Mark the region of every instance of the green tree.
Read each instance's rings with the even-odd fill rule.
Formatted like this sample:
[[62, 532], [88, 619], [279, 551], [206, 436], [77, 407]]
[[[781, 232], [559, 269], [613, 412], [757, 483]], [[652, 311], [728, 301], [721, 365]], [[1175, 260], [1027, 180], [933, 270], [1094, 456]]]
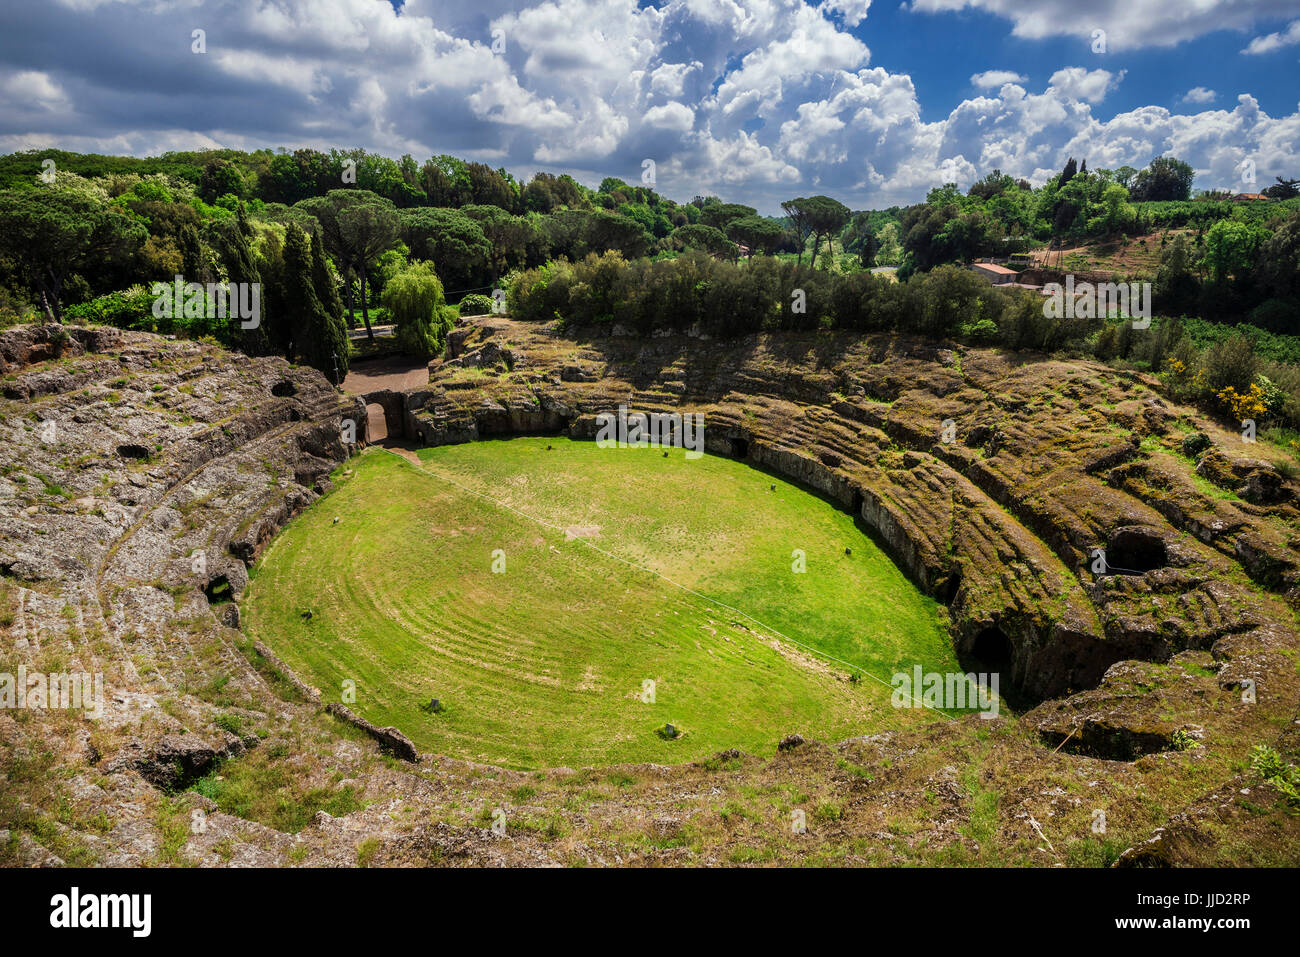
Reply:
[[1262, 194], [1278, 200], [1285, 200], [1300, 196], [1300, 179], [1284, 179], [1278, 175], [1276, 183], [1262, 190]]
[[69, 277], [81, 267], [117, 257], [142, 245], [148, 234], [144, 227], [86, 197], [48, 188], [0, 191], [0, 254], [18, 265], [24, 272], [32, 288], [43, 297], [49, 315], [55, 322], [62, 322], [61, 294]]
[[[328, 322], [327, 314], [317, 295], [312, 273], [313, 265], [310, 240], [305, 232], [296, 224], [290, 224], [286, 230], [283, 251], [283, 265], [279, 279], [276, 300], [280, 305], [280, 313], [276, 318], [277, 327], [284, 330], [284, 335], [272, 337], [283, 342], [287, 357], [291, 362], [296, 356], [305, 354], [311, 340], [320, 338]], [[320, 368], [318, 355], [314, 354], [315, 362], [308, 360], [307, 364]], [[312, 347], [314, 353], [318, 351], [314, 343]]]
[[349, 348], [347, 327], [337, 286], [326, 255], [320, 234], [312, 234], [311, 239], [312, 273], [312, 286], [323, 309], [323, 324], [303, 346], [304, 361], [328, 375], [337, 376], [335, 384], [339, 386], [349, 367]]
[[373, 341], [374, 336], [369, 319], [367, 285], [367, 276], [381, 255], [397, 242], [401, 219], [392, 203], [381, 198], [343, 207], [338, 212], [337, 219], [340, 236], [346, 257], [358, 274], [363, 321], [369, 338]]
[[712, 255], [734, 260], [737, 255], [737, 247], [722, 231], [712, 226], [701, 224], [691, 224], [674, 230], [669, 239], [677, 249], [700, 249]]
[[177, 242], [182, 258], [182, 272], [188, 281], [209, 282], [211, 271], [207, 263], [207, 257], [197, 230], [192, 224], [184, 224], [177, 233]]
[[816, 268], [816, 262], [823, 236], [828, 241], [829, 251], [833, 259], [833, 237], [839, 234], [851, 216], [851, 212], [845, 205], [830, 197], [819, 195], [800, 200], [813, 238], [812, 268]]
[[333, 188], [341, 185], [342, 159], [338, 154], [331, 156], [312, 149], [298, 149], [291, 154], [283, 153], [269, 159], [265, 175], [260, 180], [260, 194], [265, 201], [291, 205], [315, 196], [323, 195]]
[[1127, 190], [1131, 188], [1132, 183], [1138, 172], [1139, 171], [1130, 166], [1124, 165], [1114, 171], [1115, 182]]
[[213, 159], [204, 166], [199, 185], [199, 196], [210, 204], [221, 197], [230, 194], [242, 199], [247, 193], [247, 185], [244, 177], [238, 166], [224, 159]]
[[1199, 293], [1199, 283], [1192, 270], [1193, 262], [1192, 251], [1186, 235], [1177, 235], [1162, 254], [1154, 288], [1155, 304], [1161, 315], [1185, 315], [1193, 312]]
[[452, 323], [444, 304], [443, 287], [431, 263], [422, 261], [414, 263], [391, 278], [385, 287], [382, 301], [395, 323], [398, 342], [404, 351], [419, 358], [431, 358], [443, 352], [447, 332]]
[[732, 220], [725, 231], [730, 239], [748, 246], [750, 259], [756, 249], [770, 255], [782, 238], [783, 230], [779, 223], [771, 219], [754, 215], [740, 217]]
[[421, 181], [430, 205], [438, 207], [449, 207], [456, 208], [474, 202], [467, 162], [446, 154], [441, 154], [426, 161], [421, 170]]
[[521, 202], [525, 210], [546, 214], [558, 208], [584, 208], [589, 206], [582, 187], [568, 175], [559, 176], [539, 171], [521, 192]]
[[338, 264], [344, 283], [344, 300], [350, 321], [355, 322], [353, 278], [360, 280], [362, 267], [357, 258], [356, 235], [343, 229], [340, 217], [345, 209], [373, 203], [384, 205], [388, 202], [374, 192], [358, 189], [332, 189], [323, 196], [313, 197], [299, 202], [292, 208], [292, 212], [305, 213], [316, 219], [327, 252]]
[[1255, 275], [1264, 293], [1280, 300], [1288, 300], [1300, 297], [1300, 211], [1296, 211], [1282, 221], [1274, 233], [1261, 245], [1255, 267]]
[[1123, 187], [1113, 183], [1106, 186], [1102, 192], [1101, 201], [1104, 211], [1101, 217], [1102, 228], [1108, 233], [1120, 232], [1132, 223], [1134, 219], [1134, 209], [1128, 202], [1128, 191]]
[[875, 257], [876, 262], [883, 264], [894, 265], [900, 263], [902, 255], [899, 224], [891, 221], [881, 228], [877, 236], [879, 247]]
[[483, 286], [491, 280], [492, 248], [479, 222], [459, 210], [425, 207], [402, 212], [401, 238], [409, 248], [412, 259], [432, 260], [444, 284], [458, 290]]
[[701, 221], [706, 225], [711, 226], [725, 233], [729, 232], [730, 223], [742, 218], [755, 216], [757, 212], [753, 207], [732, 203], [716, 203], [705, 206], [702, 212]]
[[798, 247], [797, 265], [801, 266], [803, 253], [808, 238], [812, 231], [809, 213], [807, 206], [807, 199], [800, 197], [781, 203], [782, 207], [790, 223], [790, 227], [795, 236]]
[[519, 205], [519, 185], [510, 174], [500, 169], [494, 170], [482, 163], [470, 163], [465, 167], [473, 204], [483, 206], [492, 205], [511, 213], [518, 211]]
[[[246, 234], [239, 221], [224, 220], [213, 225], [213, 242], [229, 283], [257, 285], [261, 286], [263, 279]], [[241, 348], [250, 355], [262, 355], [270, 351], [272, 339], [268, 319], [274, 320], [274, 316], [267, 316], [254, 328], [241, 330], [239, 340]]]
[[601, 253], [613, 250], [619, 252], [629, 260], [643, 256], [648, 252], [651, 242], [651, 235], [637, 222], [626, 217], [601, 210], [593, 210], [587, 222], [586, 240], [589, 252]]
[[860, 264], [866, 269], [871, 269], [874, 265], [879, 245], [874, 235], [869, 231], [863, 235], [859, 251], [859, 256]]
[[1189, 199], [1195, 170], [1188, 164], [1173, 157], [1160, 156], [1155, 158], [1148, 167], [1137, 174], [1131, 189], [1132, 198], [1136, 201], [1148, 202], [1155, 201], [1185, 201]]
[[1213, 282], [1221, 283], [1231, 275], [1241, 277], [1254, 265], [1259, 249], [1269, 235], [1267, 230], [1238, 221], [1225, 219], [1217, 221], [1205, 234], [1206, 251], [1203, 261]]
[[528, 219], [510, 214], [505, 208], [495, 204], [475, 205], [464, 206], [460, 211], [478, 223], [491, 248], [491, 279], [494, 283], [503, 273], [523, 260], [532, 229]]
[[1074, 178], [1078, 172], [1078, 167], [1075, 159], [1071, 156], [1062, 171], [1057, 178], [1056, 185], [1058, 189], [1062, 188]]

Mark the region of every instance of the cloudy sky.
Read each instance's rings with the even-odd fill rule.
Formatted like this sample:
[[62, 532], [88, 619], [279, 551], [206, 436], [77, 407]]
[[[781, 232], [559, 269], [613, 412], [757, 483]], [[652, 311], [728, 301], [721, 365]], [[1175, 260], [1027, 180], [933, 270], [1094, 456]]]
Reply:
[[1260, 189], [1280, 175], [1300, 177], [1300, 10], [1294, 0], [637, 0], [43, 0], [5, 3], [0, 11], [0, 151], [41, 148], [151, 155], [171, 149], [360, 146], [394, 156], [450, 153], [529, 175], [537, 169], [571, 173], [592, 186], [611, 174], [638, 183], [646, 159], [653, 160], [658, 190], [678, 200], [710, 192], [773, 212], [782, 199], [815, 192], [831, 193], [856, 209], [919, 201], [930, 187], [952, 180], [964, 186], [995, 167], [1039, 184], [1073, 155], [1096, 167], [1142, 166], [1161, 153], [1175, 154], [1197, 168], [1197, 188]]

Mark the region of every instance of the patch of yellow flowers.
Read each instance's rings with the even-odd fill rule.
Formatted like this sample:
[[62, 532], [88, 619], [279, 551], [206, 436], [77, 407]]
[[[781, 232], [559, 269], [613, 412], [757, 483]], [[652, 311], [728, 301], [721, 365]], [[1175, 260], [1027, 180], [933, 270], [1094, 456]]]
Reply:
[[1245, 393], [1239, 393], [1232, 387], [1227, 387], [1218, 391], [1215, 396], [1220, 400], [1236, 419], [1245, 419], [1263, 416], [1267, 410], [1264, 400], [1264, 392], [1258, 383], [1252, 383]]

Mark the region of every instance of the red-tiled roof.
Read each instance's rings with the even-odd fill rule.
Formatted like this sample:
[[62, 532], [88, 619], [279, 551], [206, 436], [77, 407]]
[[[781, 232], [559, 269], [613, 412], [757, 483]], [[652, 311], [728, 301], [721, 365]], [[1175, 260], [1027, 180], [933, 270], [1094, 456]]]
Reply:
[[998, 275], [1018, 275], [1018, 271], [993, 263], [976, 263], [971, 267]]

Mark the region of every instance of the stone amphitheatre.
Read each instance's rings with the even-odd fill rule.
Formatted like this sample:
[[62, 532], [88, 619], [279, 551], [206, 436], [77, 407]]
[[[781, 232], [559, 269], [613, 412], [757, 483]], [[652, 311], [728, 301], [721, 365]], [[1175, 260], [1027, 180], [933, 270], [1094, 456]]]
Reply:
[[[1152, 378], [1084, 360], [1067, 361], [896, 337], [787, 333], [717, 341], [698, 336], [597, 334], [488, 316], [463, 320], [430, 370], [344, 394], [313, 370], [189, 341], [98, 327], [24, 326], [0, 332], [2, 469], [0, 476], [0, 671], [103, 673], [103, 715], [48, 708], [0, 709], [0, 858], [13, 865], [390, 865], [1295, 865], [1300, 858], [1296, 818], [1250, 768], [1251, 749], [1266, 744], [1293, 762], [1300, 751], [1299, 518], [1299, 485], [1271, 452], [1160, 396]], [[846, 568], [883, 556], [860, 587], [894, 589], [897, 617], [930, 614], [952, 664], [1002, 676], [998, 717], [889, 710], [869, 665], [820, 644], [815, 611], [771, 605], [721, 608], [667, 581], [639, 571], [667, 559], [615, 521], [516, 507], [541, 479], [520, 472], [506, 490], [473, 484], [474, 469], [450, 447], [506, 439], [541, 463], [580, 470], [599, 415], [623, 406], [649, 413], [701, 413], [718, 484], [757, 510], [804, 495]], [[486, 756], [471, 735], [420, 731], [475, 713], [467, 691], [431, 708], [398, 668], [389, 676], [411, 699], [386, 710], [320, 679], [343, 654], [378, 661], [362, 637], [330, 632], [336, 607], [372, 604], [397, 592], [347, 591], [349, 567], [395, 587], [414, 580], [440, 600], [434, 613], [402, 619], [413, 640], [442, 641], [461, 604], [492, 602], [428, 571], [456, 539], [539, 517], [551, 522], [524, 534], [538, 555], [579, 563], [571, 566], [644, 610], [710, 616], [682, 648], [720, 662], [694, 674], [696, 701], [679, 739], [648, 733], [674, 713], [638, 711], [640, 683], [580, 650], [531, 683], [545, 693], [511, 750], [504, 734]], [[346, 563], [362, 508], [387, 506], [383, 482], [419, 480], [418, 466], [466, 485], [437, 512], [428, 555], [369, 542]], [[625, 746], [582, 750], [583, 697], [605, 686], [609, 727], [623, 714], [654, 714]], [[498, 658], [477, 659], [457, 645], [461, 673], [488, 670], [476, 689], [489, 695]], [[817, 707], [782, 712], [774, 688], [816, 696]], [[668, 641], [629, 621], [598, 633]], [[554, 642], [601, 612], [557, 620]], [[500, 642], [542, 638], [495, 622]], [[868, 645], [882, 622], [845, 622]], [[632, 541], [636, 568], [615, 568]], [[854, 595], [822, 597], [849, 610]], [[761, 535], [765, 512], [744, 527]]]

